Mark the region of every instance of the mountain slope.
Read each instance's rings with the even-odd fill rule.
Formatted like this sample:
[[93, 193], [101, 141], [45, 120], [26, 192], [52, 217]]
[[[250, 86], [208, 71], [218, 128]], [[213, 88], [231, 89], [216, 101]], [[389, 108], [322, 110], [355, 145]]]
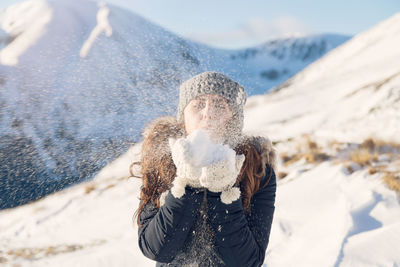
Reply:
[[250, 95], [261, 94], [266, 93], [269, 89], [282, 83], [303, 69], [308, 65], [343, 43], [347, 41], [350, 37], [337, 35], [326, 34], [313, 36], [294, 38], [288, 38], [270, 41], [258, 47], [245, 49], [234, 52], [230, 52], [224, 61], [226, 66], [224, 70], [243, 84], [248, 90]]
[[[172, 112], [171, 99], [178, 94], [174, 89], [179, 82], [198, 70], [198, 62], [189, 56], [188, 43], [141, 18], [121, 9], [87, 1], [27, 1], [13, 7], [2, 16], [2, 25], [9, 33], [9, 43], [1, 51], [1, 110], [1, 164], [8, 167], [2, 173], [2, 190], [0, 207], [20, 204], [77, 181], [89, 178], [108, 162], [123, 153], [139, 136], [143, 124], [153, 117]], [[47, 23], [32, 23], [40, 15]], [[13, 177], [5, 182], [3, 177]]]
[[[314, 166], [303, 161], [300, 161], [286, 169], [288, 176], [278, 181], [276, 208], [265, 263], [270, 266], [396, 266], [400, 261], [397, 245], [399, 241], [400, 225], [398, 221], [400, 214], [400, 205], [399, 198], [394, 191], [388, 189], [380, 180], [381, 174], [370, 175], [366, 169], [349, 174], [344, 166], [330, 161]], [[33, 203], [12, 209], [0, 211], [0, 262], [11, 265], [16, 264], [36, 266], [154, 266], [154, 262], [144, 257], [140, 251], [137, 240], [137, 226], [133, 215], [139, 204], [140, 179], [129, 177], [126, 166], [139, 159], [140, 145], [136, 145], [120, 158], [102, 170], [98, 176], [93, 180], [53, 194]]]
[[[270, 94], [255, 97], [249, 101], [247, 112], [247, 127], [261, 124], [266, 126], [276, 139], [282, 139], [299, 136], [304, 133], [335, 138], [340, 140], [360, 142], [367, 137], [373, 137], [397, 141], [399, 140], [398, 129], [400, 122], [400, 67], [398, 63], [400, 59], [400, 14], [397, 14], [369, 30], [360, 34], [314, 63], [282, 85], [274, 89]], [[266, 114], [272, 114], [263, 117], [255, 116], [259, 113], [256, 103], [269, 103]]]

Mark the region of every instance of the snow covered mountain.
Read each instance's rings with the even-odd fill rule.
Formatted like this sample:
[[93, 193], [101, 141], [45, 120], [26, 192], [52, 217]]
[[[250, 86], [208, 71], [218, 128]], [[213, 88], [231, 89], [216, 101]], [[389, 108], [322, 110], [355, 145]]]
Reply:
[[[399, 142], [400, 106], [400, 14], [396, 14], [367, 31], [363, 32], [317, 61], [283, 84], [273, 89], [269, 94], [252, 97], [247, 106], [247, 119], [244, 127], [253, 128], [257, 125], [265, 125], [275, 140], [283, 140], [298, 136], [304, 133], [311, 134], [321, 137], [333, 137], [338, 140], [360, 142], [369, 137], [378, 138]], [[255, 116], [260, 113], [261, 108], [267, 116]], [[261, 103], [265, 103], [268, 108], [264, 107]]]
[[217, 60], [218, 65], [214, 66], [215, 69], [219, 69], [237, 80], [244, 85], [250, 95], [261, 94], [266, 93], [269, 89], [282, 83], [303, 69], [308, 65], [321, 57], [331, 50], [347, 41], [350, 37], [337, 35], [326, 34], [324, 35], [317, 35], [308, 37], [288, 38], [270, 41], [260, 46], [236, 51], [220, 51], [219, 54], [214, 56]]
[[[400, 255], [398, 245], [400, 241], [400, 204], [399, 195], [382, 182], [382, 178], [390, 176], [398, 180], [400, 176], [400, 139], [394, 134], [399, 126], [398, 113], [399, 80], [398, 74], [400, 13], [359, 35], [313, 64], [282, 86], [263, 96], [251, 96], [245, 108], [245, 124], [246, 132], [259, 135], [268, 135], [275, 142], [281, 157], [277, 172], [279, 177], [275, 212], [270, 240], [265, 261], [266, 266], [338, 266], [343, 267], [400, 266]], [[154, 266], [154, 262], [147, 259], [140, 252], [137, 241], [137, 226], [132, 223], [132, 216], [139, 203], [140, 179], [128, 178], [127, 165], [139, 159], [140, 144], [136, 144], [116, 160], [102, 169], [94, 180], [79, 184], [35, 202], [17, 208], [0, 211], [0, 263], [5, 265], [46, 266]], [[389, 140], [385, 144], [371, 141], [361, 143], [366, 136]], [[356, 152], [367, 153], [373, 159], [357, 158]], [[290, 157], [289, 153], [303, 156], [298, 158]], [[308, 136], [299, 138], [304, 132]]]
[[99, 2], [75, 0], [29, 0], [3, 10], [0, 17], [0, 162], [3, 167], [0, 171], [0, 209], [21, 204], [79, 181], [90, 178], [106, 164], [127, 150], [130, 144], [137, 141], [143, 125], [156, 116], [174, 113], [177, 102], [178, 84], [193, 75], [205, 70], [222, 71], [235, 78], [248, 88], [250, 93], [263, 93], [282, 82], [331, 49], [346, 41], [348, 37], [330, 35], [272, 41], [260, 47], [236, 51], [220, 50], [189, 42], [128, 11]]

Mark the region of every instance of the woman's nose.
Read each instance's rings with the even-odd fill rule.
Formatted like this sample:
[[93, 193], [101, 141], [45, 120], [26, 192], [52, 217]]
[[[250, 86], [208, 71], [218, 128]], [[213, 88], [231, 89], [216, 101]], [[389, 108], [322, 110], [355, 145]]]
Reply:
[[202, 109], [203, 118], [212, 119], [214, 117], [215, 113], [215, 111], [212, 106], [210, 102], [208, 101], [207, 101], [205, 106], [203, 110]]

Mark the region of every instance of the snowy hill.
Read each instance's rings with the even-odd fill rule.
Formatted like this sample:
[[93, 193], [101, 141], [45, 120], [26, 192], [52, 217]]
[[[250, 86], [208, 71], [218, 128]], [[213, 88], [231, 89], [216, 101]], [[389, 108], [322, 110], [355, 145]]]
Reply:
[[[272, 266], [400, 266], [400, 251], [397, 245], [400, 235], [400, 139], [399, 135], [400, 113], [400, 13], [367, 30], [333, 51], [266, 95], [253, 97], [248, 101], [245, 112], [245, 128], [249, 133], [267, 134], [276, 142], [282, 160], [279, 174], [282, 178], [277, 195], [277, 212], [267, 262]], [[397, 193], [389, 192], [388, 188], [394, 189]]]
[[[279, 177], [275, 213], [270, 241], [265, 262], [267, 266], [361, 266], [400, 266], [400, 255], [398, 245], [400, 241], [400, 201], [397, 192], [388, 188], [391, 180], [394, 190], [400, 175], [400, 141], [393, 135], [399, 122], [395, 109], [398, 102], [394, 101], [399, 92], [399, 79], [392, 74], [399, 72], [398, 57], [400, 18], [399, 14], [356, 37], [306, 69], [285, 85], [264, 96], [252, 96], [246, 106], [245, 114], [246, 132], [269, 136], [276, 143], [280, 156], [280, 163], [277, 172]], [[0, 211], [0, 263], [7, 265], [44, 266], [154, 266], [154, 262], [147, 259], [141, 254], [137, 244], [137, 227], [132, 222], [132, 216], [137, 207], [140, 182], [137, 178], [129, 178], [127, 166], [139, 159], [140, 143], [130, 148], [125, 154], [103, 169], [94, 180], [74, 186], [33, 203], [12, 209]], [[363, 138], [375, 134], [369, 123], [381, 128], [382, 134], [376, 135], [381, 141]], [[363, 113], [371, 107], [379, 108], [384, 118], [374, 109], [369, 113]], [[393, 141], [384, 141], [385, 136], [392, 137]], [[351, 132], [345, 131], [355, 124]], [[400, 194], [400, 182], [397, 189]]]
[[222, 71], [237, 79], [247, 87], [250, 93], [263, 93], [282, 82], [331, 49], [346, 41], [348, 37], [327, 35], [304, 38], [272, 41], [260, 47], [236, 51], [220, 50], [189, 42], [130, 12], [104, 3], [78, 0], [30, 0], [9, 7], [0, 14], [0, 163], [3, 167], [0, 171], [0, 208], [18, 205], [82, 180], [89, 179], [109, 162], [122, 154], [133, 142], [137, 142], [143, 125], [156, 116], [174, 113], [177, 102], [177, 84], [193, 75], [205, 70]]
[[[123, 153], [138, 138], [142, 125], [152, 117], [171, 112], [171, 94], [175, 96], [176, 92], [171, 90], [190, 73], [197, 69], [198, 63], [191, 60], [186, 42], [160, 28], [124, 10], [88, 1], [49, 1], [39, 0], [25, 2], [9, 7], [1, 17], [1, 25], [9, 35], [7, 45], [0, 51], [1, 109], [1, 143], [2, 165], [8, 169], [1, 173], [1, 177], [16, 177], [6, 186], [0, 186], [7, 191], [1, 195], [0, 207], [4, 207], [4, 202], [22, 203], [36, 195], [42, 195], [79, 180], [91, 178], [105, 164]], [[11, 196], [9, 200], [4, 200], [4, 196]]]
[[[253, 97], [247, 105], [247, 119], [244, 126], [254, 130], [256, 125], [264, 125], [275, 140], [283, 140], [301, 135], [305, 133], [321, 137], [334, 137], [338, 140], [360, 142], [369, 137], [380, 138], [399, 142], [400, 105], [400, 15], [399, 13], [369, 30], [360, 34], [314, 63], [298, 74], [266, 95]], [[262, 110], [267, 116], [256, 116]]]
[[[286, 168], [288, 176], [278, 182], [276, 209], [269, 245], [265, 262], [267, 266], [360, 266], [394, 266], [400, 264], [400, 256], [397, 245], [400, 240], [400, 206], [399, 197], [382, 183], [379, 174], [370, 175], [365, 169], [349, 174], [344, 166], [329, 161], [315, 166], [301, 161]], [[0, 211], [0, 262], [6, 266], [19, 265], [24, 266], [154, 266], [154, 262], [144, 257], [139, 250], [137, 239], [137, 226], [132, 221], [133, 215], [139, 204], [139, 194], [140, 180], [136, 178], [128, 178], [127, 166], [133, 161], [138, 160], [140, 145], [133, 147], [124, 155], [108, 166], [92, 181], [80, 184], [37, 201], [14, 209]]]

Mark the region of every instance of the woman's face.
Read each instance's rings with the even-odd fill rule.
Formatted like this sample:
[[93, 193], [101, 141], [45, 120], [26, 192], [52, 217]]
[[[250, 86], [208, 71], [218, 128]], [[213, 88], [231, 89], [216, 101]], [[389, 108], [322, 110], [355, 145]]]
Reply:
[[215, 94], [205, 94], [197, 97], [189, 102], [189, 104], [185, 107], [184, 112], [184, 122], [186, 131], [189, 136], [193, 131], [201, 129], [206, 131], [214, 141], [221, 142], [225, 132], [227, 122], [231, 119], [232, 115], [232, 110], [229, 105], [225, 98]]

